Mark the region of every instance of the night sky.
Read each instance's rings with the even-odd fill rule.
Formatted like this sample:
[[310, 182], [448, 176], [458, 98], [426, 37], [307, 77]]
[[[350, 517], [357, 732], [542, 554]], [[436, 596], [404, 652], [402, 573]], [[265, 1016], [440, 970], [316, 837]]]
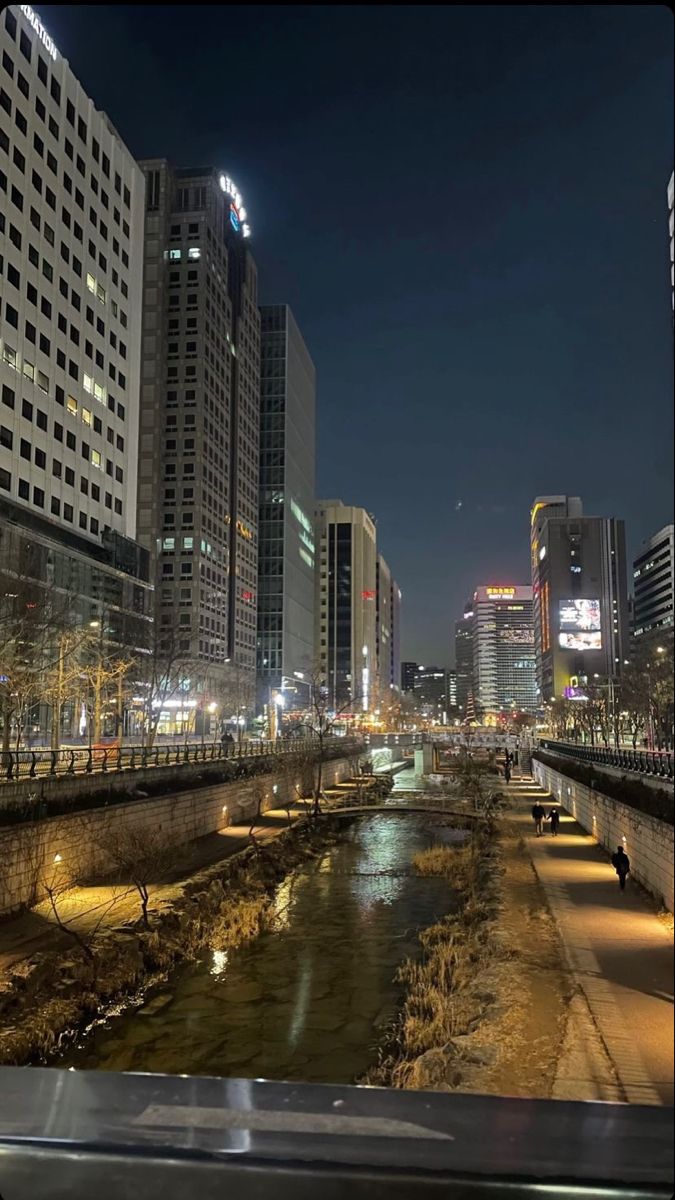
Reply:
[[663, 6], [360, 7], [42, 6], [37, 12], [85, 88], [137, 156], [165, 156], [177, 166], [212, 165], [226, 170], [240, 187], [250, 216], [262, 301], [290, 303], [318, 369], [318, 486], [320, 494], [367, 507], [377, 518], [379, 544], [404, 592], [403, 657], [447, 665], [452, 659], [451, 628], [475, 584], [528, 582], [528, 507], [537, 492], [581, 494], [587, 513], [625, 517], [631, 556], [640, 541], [672, 518], [672, 331], [668, 255], [666, 189], [673, 158], [672, 14]]

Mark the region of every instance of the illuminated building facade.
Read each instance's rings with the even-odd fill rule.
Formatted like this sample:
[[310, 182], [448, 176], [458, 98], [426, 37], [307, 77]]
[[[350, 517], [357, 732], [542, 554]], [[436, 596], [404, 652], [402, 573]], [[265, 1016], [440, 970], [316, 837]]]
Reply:
[[[18, 577], [32, 609], [39, 608], [46, 589], [63, 600], [64, 620], [75, 625], [98, 623], [107, 652], [121, 645], [142, 650], [148, 645], [150, 599], [148, 556], [136, 542], [136, 496], [139, 398], [144, 178], [132, 156], [107, 117], [86, 94], [35, 13], [27, 6], [6, 6], [0, 17], [0, 266], [2, 275], [0, 328], [0, 550], [2, 601], [16, 599]], [[61, 733], [78, 733], [76, 721]]]
[[644, 543], [633, 565], [634, 602], [633, 609], [633, 637], [638, 638], [673, 629], [673, 612], [675, 581], [674, 526], [670, 524], [661, 529]]
[[473, 697], [477, 716], [480, 720], [514, 712], [535, 713], [537, 706], [537, 696], [534, 645], [533, 594], [531, 586], [489, 585], [475, 589], [472, 608]]
[[257, 668], [258, 682], [258, 709], [283, 691], [286, 708], [306, 707], [314, 654], [315, 551], [314, 540], [315, 470], [315, 369], [291, 310], [285, 305], [261, 306], [261, 389]]
[[610, 518], [584, 517], [579, 497], [538, 497], [531, 512], [531, 547], [537, 680], [542, 702], [572, 694], [584, 679], [608, 679], [619, 674], [628, 650], [628, 613], [624, 522]]
[[448, 673], [444, 667], [419, 665], [415, 673], [414, 696], [417, 711], [423, 719], [436, 722], [440, 724], [446, 724], [448, 720]]
[[255, 682], [257, 624], [260, 380], [260, 323], [255, 262], [248, 248], [249, 222], [238, 191], [228, 176], [206, 168], [174, 170], [164, 159], [142, 161], [146, 182], [144, 287], [138, 511], [138, 536], [152, 556], [156, 580], [157, 621], [165, 632], [175, 628], [177, 651], [193, 663], [191, 686], [202, 700], [236, 693], [236, 708], [250, 705]]
[[315, 608], [315, 638], [316, 656], [321, 674], [325, 680], [330, 704], [335, 711], [365, 712], [370, 710], [376, 695], [377, 671], [377, 554], [375, 521], [363, 508], [346, 506], [339, 500], [317, 501], [316, 516], [316, 538], [320, 551]]
[[408, 694], [414, 692], [415, 679], [418, 666], [417, 662], [405, 661], [401, 665], [401, 689], [404, 694]]
[[455, 659], [456, 681], [456, 704], [459, 716], [465, 718], [469, 712], [469, 702], [473, 695], [473, 629], [472, 625], [473, 609], [473, 601], [467, 601], [462, 619], [455, 623]]

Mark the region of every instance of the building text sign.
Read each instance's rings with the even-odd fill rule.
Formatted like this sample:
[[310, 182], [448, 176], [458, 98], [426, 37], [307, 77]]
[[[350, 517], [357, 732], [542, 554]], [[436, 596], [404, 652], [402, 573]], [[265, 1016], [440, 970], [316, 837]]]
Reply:
[[26, 18], [42, 43], [45, 49], [52, 59], [56, 61], [57, 55], [57, 50], [53, 41], [42, 24], [34, 10], [28, 5], [21, 5], [20, 10]]

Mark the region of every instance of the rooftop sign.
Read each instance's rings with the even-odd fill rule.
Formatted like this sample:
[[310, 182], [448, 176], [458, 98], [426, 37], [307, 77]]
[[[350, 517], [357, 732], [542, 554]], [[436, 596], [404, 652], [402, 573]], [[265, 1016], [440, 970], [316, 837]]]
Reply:
[[240, 232], [244, 238], [248, 238], [252, 232], [247, 221], [247, 214], [241, 194], [228, 176], [221, 174], [219, 178], [219, 184], [223, 192], [230, 197], [231, 201], [229, 215], [230, 222], [236, 233]]
[[54, 61], [57, 57], [57, 50], [53, 41], [42, 24], [34, 10], [28, 5], [21, 5], [20, 10], [34, 30], [47, 52]]

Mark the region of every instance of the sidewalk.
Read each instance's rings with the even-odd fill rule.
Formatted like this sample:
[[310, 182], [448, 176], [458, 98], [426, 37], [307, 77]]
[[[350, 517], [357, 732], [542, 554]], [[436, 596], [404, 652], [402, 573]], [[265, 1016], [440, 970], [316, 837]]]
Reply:
[[[140, 910], [138, 892], [128, 885], [74, 886], [60, 897], [58, 904], [61, 920], [87, 938], [97, 931], [104, 932], [138, 919]], [[231, 825], [188, 844], [177, 852], [175, 862], [163, 881], [152, 886], [150, 892], [150, 908], [155, 909], [175, 898], [181, 892], [181, 884], [202, 869], [216, 864], [244, 849], [249, 842], [250, 820], [243, 824]], [[8, 971], [37, 953], [62, 948], [72, 950], [73, 940], [57, 926], [48, 900], [31, 909], [0, 921], [0, 982]], [[255, 827], [255, 836], [260, 843], [278, 836], [288, 828], [288, 810], [270, 809], [258, 820]], [[306, 815], [306, 806], [297, 806], [291, 809], [291, 817], [294, 822]]]
[[544, 837], [535, 838], [531, 810], [536, 798], [547, 808], [551, 796], [528, 777], [512, 780], [507, 790], [514, 804], [513, 822], [520, 828], [560, 932], [569, 965], [586, 999], [590, 1015], [619, 1082], [619, 1098], [635, 1104], [673, 1104], [673, 939], [665, 924], [659, 919], [644, 893], [629, 881], [623, 894], [605, 851], [569, 816], [563, 812], [558, 838], [552, 838], [547, 823]]

